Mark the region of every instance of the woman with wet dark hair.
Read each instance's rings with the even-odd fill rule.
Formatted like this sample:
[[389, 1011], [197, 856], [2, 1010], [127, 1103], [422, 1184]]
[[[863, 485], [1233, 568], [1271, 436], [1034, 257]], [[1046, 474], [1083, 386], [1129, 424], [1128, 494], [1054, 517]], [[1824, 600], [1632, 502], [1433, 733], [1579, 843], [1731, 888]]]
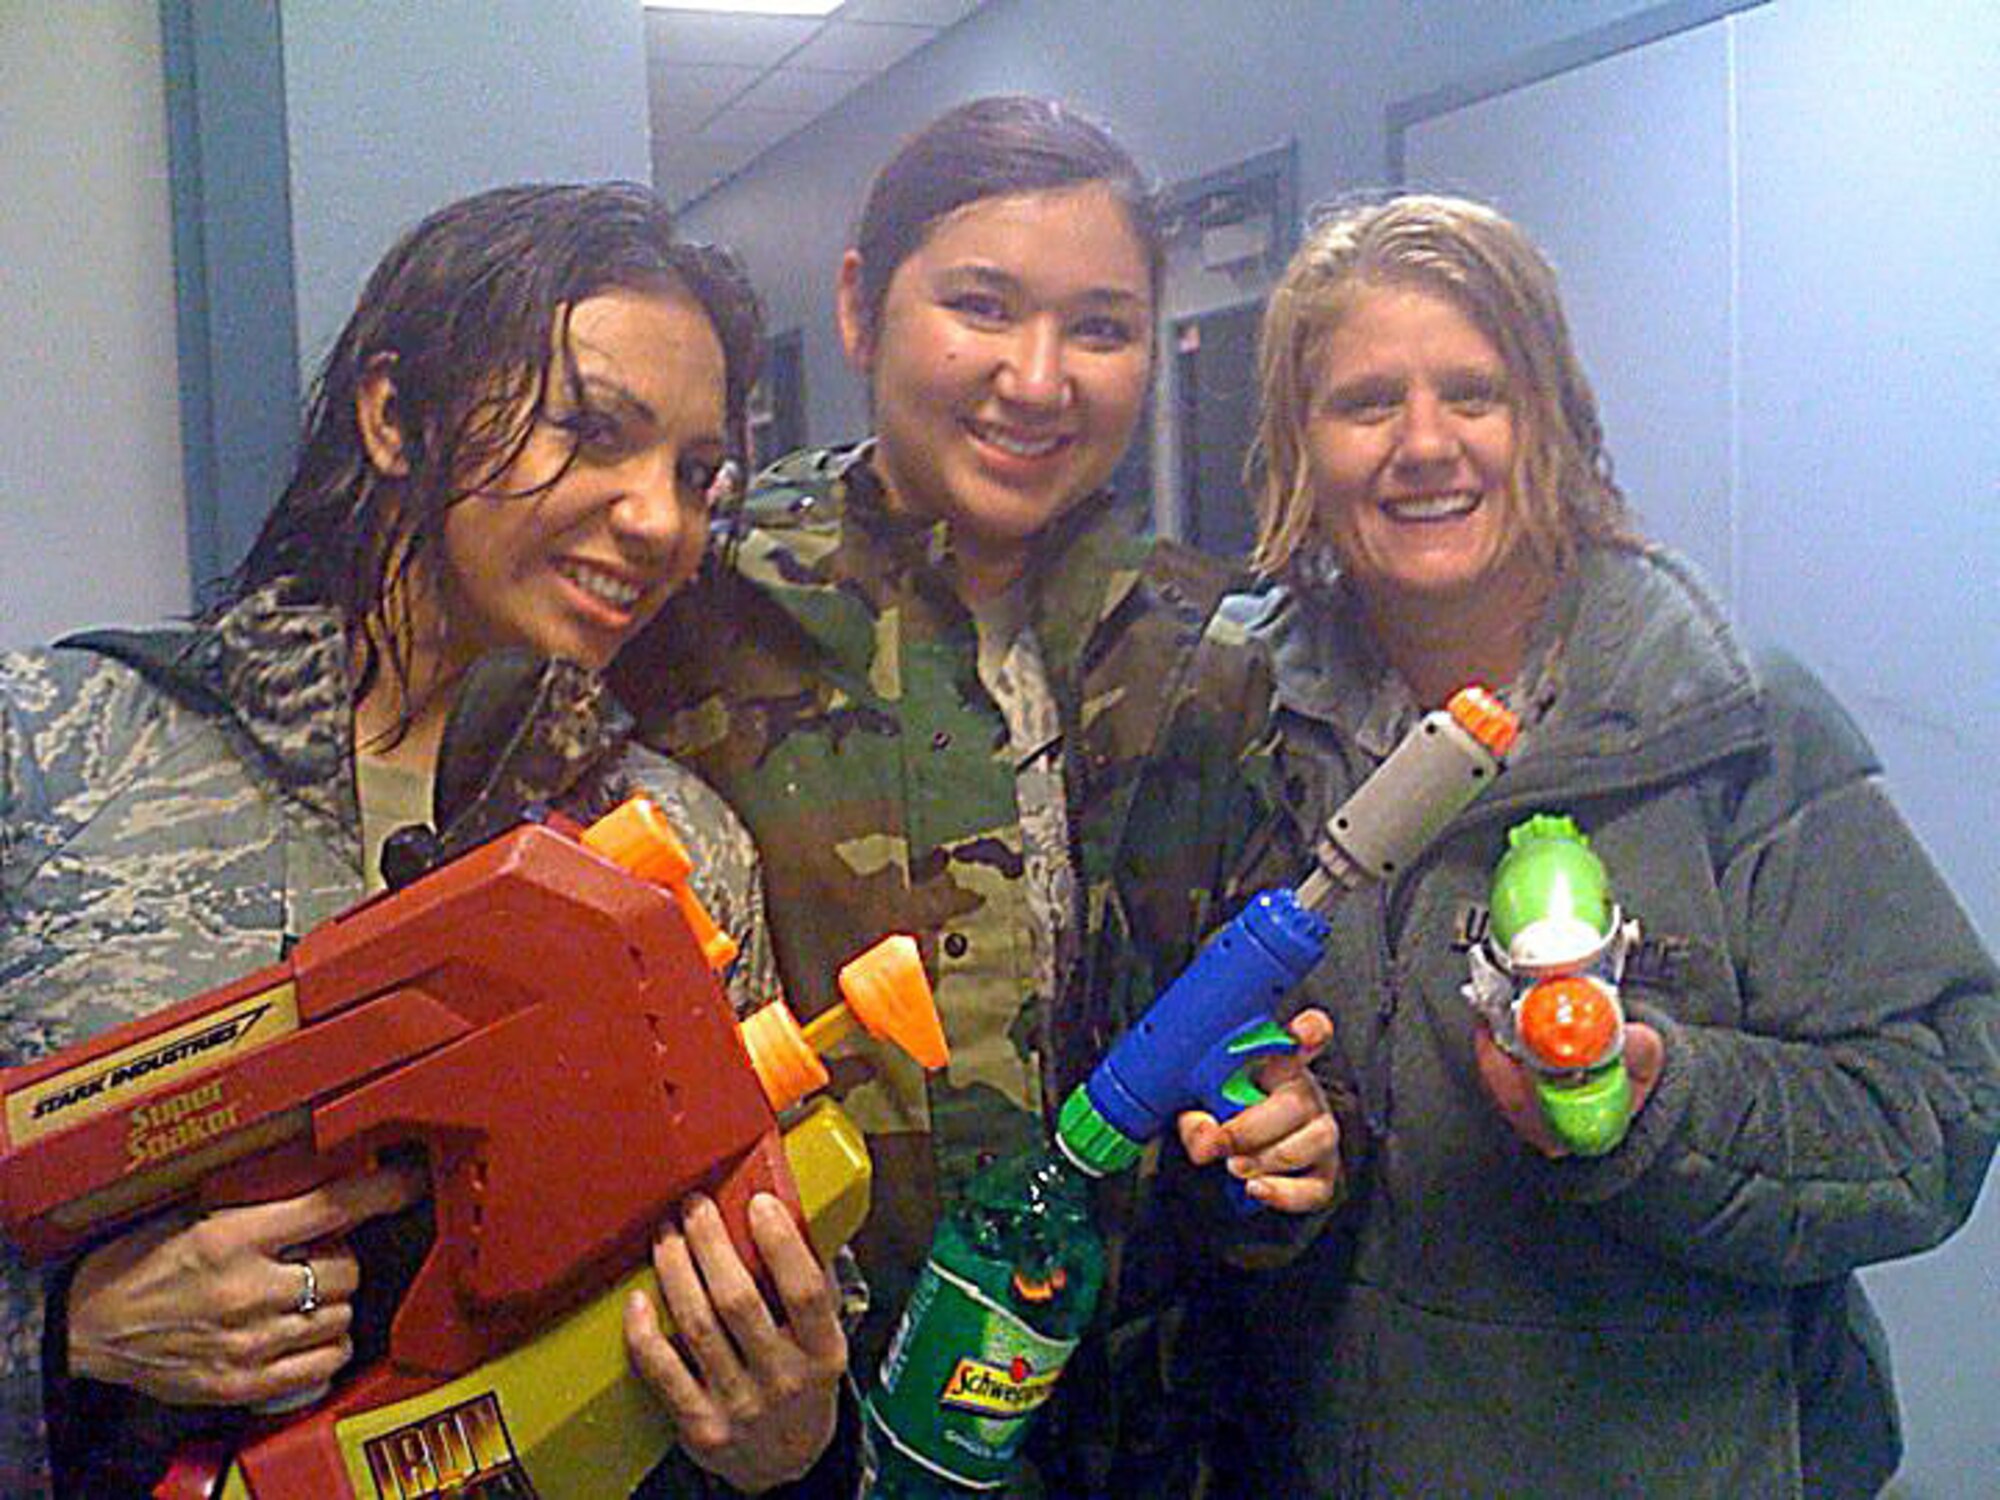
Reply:
[[[1225, 876], [1265, 806], [1257, 790], [1268, 679], [1260, 657], [1213, 612], [1236, 574], [1215, 559], [1138, 535], [1108, 486], [1133, 437], [1151, 378], [1161, 242], [1150, 185], [1127, 153], [1095, 123], [1054, 100], [1003, 96], [960, 105], [913, 135], [877, 176], [839, 269], [836, 312], [848, 360], [868, 385], [874, 435], [856, 444], [789, 455], [760, 477], [742, 512], [729, 563], [673, 604], [618, 670], [655, 743], [702, 771], [732, 802], [765, 849], [775, 946], [793, 1000], [809, 1012], [829, 1003], [836, 963], [874, 931], [914, 930], [925, 948], [954, 1057], [948, 1074], [925, 1077], [873, 1053], [849, 1061], [862, 1081], [845, 1097], [872, 1135], [877, 1199], [858, 1244], [874, 1305], [856, 1340], [858, 1372], [873, 1369], [938, 1219], [983, 1159], [1047, 1138], [1048, 1114], [1238, 899]], [[1191, 1113], [1162, 1159], [1163, 1188], [1103, 1206], [1121, 1271], [1100, 1331], [1066, 1373], [1032, 1449], [1047, 1494], [1172, 1494], [1194, 1482], [1201, 1373], [1171, 1347], [1176, 1301], [1236, 1236], [1214, 1173], [1187, 1169], [1224, 1158], [1279, 1227], [1312, 1222], [1337, 1191], [1337, 1130], [1300, 1058], [1270, 1069], [1271, 1097], [1227, 1126]], [[1293, 1023], [1309, 1048], [1325, 1037], [1323, 1016]]]
[[[755, 300], [727, 257], [678, 240], [666, 210], [642, 187], [504, 187], [449, 205], [407, 233], [373, 275], [315, 384], [296, 473], [222, 601], [189, 629], [100, 633], [0, 660], [0, 1059], [20, 1064], [276, 961], [295, 939], [376, 888], [385, 835], [407, 824], [495, 827], [533, 801], [587, 820], [639, 787], [655, 795], [691, 848], [703, 901], [744, 947], [731, 987], [741, 1000], [774, 993], [753, 849], [738, 822], [694, 774], [632, 743], [597, 674], [697, 569], [718, 473], [739, 452], [760, 332]], [[311, 1393], [381, 1337], [384, 1269], [424, 1236], [421, 1176], [390, 1166], [288, 1200], [146, 1221], [51, 1269], [4, 1254], [0, 1493], [148, 1496], [171, 1453], [192, 1437], [230, 1439], [246, 1408]], [[644, 1298], [627, 1311], [627, 1350], [675, 1418], [684, 1448], [648, 1494], [699, 1493], [718, 1481], [759, 1489], [802, 1473], [831, 1434], [845, 1349], [830, 1280], [786, 1214], [751, 1213], [780, 1307], [738, 1294], [750, 1284], [711, 1204], [696, 1202], [655, 1243], [658, 1281], [687, 1343], [673, 1346]], [[445, 725], [475, 662], [505, 649], [534, 663], [459, 806], [434, 806], [433, 778]]]
[[[451, 204], [403, 238], [376, 268], [315, 382], [294, 474], [231, 585], [233, 599], [282, 579], [339, 612], [360, 643], [357, 694], [367, 697], [383, 667], [406, 685], [414, 639], [379, 629], [406, 580], [421, 576], [443, 549], [447, 515], [461, 502], [501, 485], [539, 432], [566, 434], [566, 448], [531, 484], [553, 489], [577, 462], [591, 462], [591, 425], [601, 419], [582, 398], [573, 323], [578, 308], [603, 290], [674, 287], [694, 301], [722, 349], [724, 382], [721, 448], [691, 460], [695, 478], [712, 477], [718, 454], [746, 452], [747, 401], [761, 354], [761, 311], [733, 256], [677, 238], [667, 207], [643, 187], [612, 185], [518, 185]], [[393, 429], [399, 451], [383, 464], [378, 425]]]

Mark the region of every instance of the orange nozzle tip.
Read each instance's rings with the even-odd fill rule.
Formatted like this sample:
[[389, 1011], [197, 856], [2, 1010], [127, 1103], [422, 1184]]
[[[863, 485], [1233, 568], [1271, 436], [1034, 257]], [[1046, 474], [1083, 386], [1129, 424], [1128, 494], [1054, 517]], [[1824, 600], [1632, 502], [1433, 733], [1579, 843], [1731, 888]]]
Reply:
[[1618, 1013], [1609, 996], [1593, 981], [1577, 975], [1539, 982], [1522, 998], [1517, 1028], [1523, 1045], [1548, 1066], [1566, 1070], [1590, 1068], [1606, 1056], [1616, 1041], [1620, 1023]]
[[841, 970], [837, 982], [850, 1010], [871, 1035], [894, 1042], [929, 1070], [947, 1065], [949, 1051], [914, 937], [900, 934], [886, 937], [849, 962]]
[[633, 874], [667, 889], [681, 908], [685, 920], [711, 972], [720, 972], [736, 959], [740, 948], [734, 938], [714, 923], [689, 885], [694, 864], [666, 815], [654, 799], [641, 792], [630, 797], [583, 832], [583, 844]]
[[1057, 1266], [1045, 1277], [1032, 1277], [1018, 1268], [1014, 1272], [1012, 1278], [1013, 1287], [1023, 1300], [1033, 1303], [1047, 1302], [1066, 1287], [1067, 1279], [1066, 1270]]
[[1446, 706], [1453, 719], [1497, 759], [1503, 759], [1511, 750], [1519, 734], [1519, 717], [1487, 689], [1477, 684], [1469, 684], [1453, 695]]
[[664, 812], [652, 798], [642, 793], [632, 796], [588, 827], [581, 837], [584, 845], [641, 878], [668, 885], [686, 879], [693, 865]]
[[795, 1018], [783, 1003], [774, 1001], [758, 1010], [739, 1024], [739, 1030], [764, 1093], [775, 1114], [829, 1083], [829, 1075], [819, 1057], [806, 1040]]

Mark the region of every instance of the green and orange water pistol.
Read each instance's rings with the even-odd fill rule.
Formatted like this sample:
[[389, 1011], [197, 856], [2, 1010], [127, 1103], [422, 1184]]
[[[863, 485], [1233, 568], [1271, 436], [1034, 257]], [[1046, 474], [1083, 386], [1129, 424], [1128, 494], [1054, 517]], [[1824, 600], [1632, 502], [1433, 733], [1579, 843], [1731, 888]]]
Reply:
[[1638, 938], [1637, 924], [1624, 919], [1612, 896], [1608, 872], [1569, 816], [1539, 814], [1514, 826], [1493, 875], [1487, 936], [1470, 953], [1471, 977], [1464, 991], [1502, 1049], [1532, 1070], [1543, 1117], [1560, 1143], [1579, 1156], [1600, 1156], [1616, 1148], [1625, 1135], [1633, 1107], [1633, 1090], [1624, 1059], [1625, 1018], [1619, 989], [1626, 955]]

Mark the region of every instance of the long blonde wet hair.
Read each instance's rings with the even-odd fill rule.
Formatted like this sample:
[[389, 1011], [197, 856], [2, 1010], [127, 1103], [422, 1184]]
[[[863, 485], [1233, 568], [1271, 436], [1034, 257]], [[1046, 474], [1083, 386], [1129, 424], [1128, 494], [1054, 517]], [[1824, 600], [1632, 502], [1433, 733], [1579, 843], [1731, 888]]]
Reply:
[[1313, 224], [1271, 297], [1263, 318], [1259, 343], [1260, 421], [1246, 465], [1246, 482], [1259, 518], [1252, 565], [1266, 577], [1285, 573], [1316, 538], [1315, 498], [1306, 456], [1307, 431], [1323, 344], [1360, 293], [1373, 287], [1413, 288], [1442, 297], [1463, 313], [1501, 354], [1518, 437], [1509, 488], [1529, 546], [1550, 577], [1568, 571], [1580, 542], [1637, 543], [1630, 511], [1612, 476], [1594, 396], [1574, 351], [1551, 267], [1521, 229], [1493, 210], [1464, 198], [1410, 194], [1336, 209]]

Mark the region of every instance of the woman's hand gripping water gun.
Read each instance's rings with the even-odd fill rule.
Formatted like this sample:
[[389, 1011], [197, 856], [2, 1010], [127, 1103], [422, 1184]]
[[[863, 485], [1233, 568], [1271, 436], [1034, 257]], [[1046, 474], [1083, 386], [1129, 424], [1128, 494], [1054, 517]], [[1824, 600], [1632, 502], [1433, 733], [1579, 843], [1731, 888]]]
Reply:
[[1624, 920], [1612, 898], [1607, 872], [1569, 817], [1538, 814], [1509, 830], [1508, 848], [1494, 870], [1487, 940], [1472, 950], [1466, 994], [1482, 1022], [1474, 1037], [1481, 1080], [1513, 1130], [1546, 1157], [1604, 1155], [1617, 1147], [1658, 1077], [1664, 1059], [1661, 1040], [1655, 1028], [1626, 1021], [1619, 991], [1626, 955], [1638, 935], [1637, 924]]
[[[1263, 891], [1213, 937], [1064, 1104], [1057, 1138], [1070, 1159], [1092, 1176], [1122, 1169], [1177, 1116], [1190, 1156], [1198, 1162], [1229, 1156], [1238, 1203], [1307, 1211], [1330, 1201], [1337, 1181], [1337, 1129], [1304, 1063], [1332, 1034], [1324, 1012], [1304, 1010], [1287, 1029], [1276, 1022], [1286, 996], [1323, 956], [1332, 908], [1356, 889], [1398, 877], [1499, 772], [1519, 726], [1510, 712], [1483, 689], [1466, 687], [1444, 709], [1428, 714], [1326, 822], [1313, 869], [1297, 887]], [[1245, 1178], [1259, 1183], [1254, 1199], [1244, 1188]]]

